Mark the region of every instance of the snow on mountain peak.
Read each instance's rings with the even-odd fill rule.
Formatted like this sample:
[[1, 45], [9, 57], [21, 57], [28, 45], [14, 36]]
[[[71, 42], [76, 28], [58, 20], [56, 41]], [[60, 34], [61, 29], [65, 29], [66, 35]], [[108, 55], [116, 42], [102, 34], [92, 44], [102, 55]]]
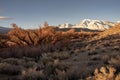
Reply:
[[65, 24], [61, 26], [58, 27], [60, 28], [85, 28], [93, 30], [104, 30], [108, 29], [113, 26], [115, 25], [115, 23], [107, 21], [99, 20], [83, 19], [85, 20], [83, 20], [79, 23], [74, 25], [68, 24], [67, 25]]
[[117, 21], [117, 23], [120, 23], [120, 21]]

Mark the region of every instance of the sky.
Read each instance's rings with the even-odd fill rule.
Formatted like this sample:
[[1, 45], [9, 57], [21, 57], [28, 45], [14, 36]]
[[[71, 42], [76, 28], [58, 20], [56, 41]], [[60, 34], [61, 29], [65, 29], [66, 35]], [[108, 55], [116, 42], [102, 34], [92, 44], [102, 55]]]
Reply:
[[86, 19], [104, 20], [116, 22], [114, 21], [120, 21], [120, 0], [0, 0], [0, 26], [9, 27], [11, 27], [10, 24], [15, 23], [22, 28], [37, 28], [41, 25], [43, 25], [44, 21], [47, 21], [49, 25], [54, 25], [54, 26], [68, 22], [69, 23], [76, 24], [80, 22], [81, 20]]

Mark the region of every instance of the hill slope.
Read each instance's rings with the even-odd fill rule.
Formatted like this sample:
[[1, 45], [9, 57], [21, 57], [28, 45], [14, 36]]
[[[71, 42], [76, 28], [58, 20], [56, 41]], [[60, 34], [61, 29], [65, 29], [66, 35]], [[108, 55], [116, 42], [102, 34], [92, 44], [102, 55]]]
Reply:
[[104, 31], [104, 32], [99, 33], [98, 35], [91, 39], [89, 40], [91, 41], [98, 40], [112, 36], [110, 37], [114, 37], [114, 35], [120, 35], [120, 24], [116, 24], [115, 26], [109, 29]]

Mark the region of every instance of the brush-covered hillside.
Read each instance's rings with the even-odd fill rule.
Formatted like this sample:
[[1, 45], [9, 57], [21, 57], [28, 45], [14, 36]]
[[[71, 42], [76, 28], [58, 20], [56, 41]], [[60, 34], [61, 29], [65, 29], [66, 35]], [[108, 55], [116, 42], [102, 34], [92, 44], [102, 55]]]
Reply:
[[21, 28], [15, 24], [13, 25], [14, 29], [10, 30], [7, 34], [1, 34], [0, 37], [0, 80], [9, 80], [7, 79], [14, 80], [118, 80], [120, 79], [119, 75], [120, 69], [119, 70], [120, 65], [119, 60], [120, 62], [120, 26], [119, 24], [109, 29], [102, 32], [88, 31], [86, 32], [81, 30], [76, 32], [73, 28], [67, 31], [56, 30], [56, 28], [49, 26], [48, 25], [38, 29], [34, 30], [26, 30]]

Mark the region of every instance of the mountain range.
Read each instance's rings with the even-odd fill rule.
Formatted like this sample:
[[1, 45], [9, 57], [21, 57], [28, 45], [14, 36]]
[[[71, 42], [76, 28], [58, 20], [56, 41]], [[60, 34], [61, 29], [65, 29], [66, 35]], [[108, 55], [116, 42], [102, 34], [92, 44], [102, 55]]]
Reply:
[[80, 22], [80, 23], [73, 25], [69, 23], [61, 24], [57, 27], [62, 28], [86, 28], [92, 30], [98, 30], [102, 31], [110, 28], [113, 26], [115, 26], [118, 22], [119, 24], [119, 21], [115, 22], [106, 21], [100, 20], [93, 20], [89, 19], [85, 19], [81, 21]]
[[[114, 26], [119, 23], [120, 23], [120, 21], [113, 22], [101, 20], [93, 20], [89, 19], [85, 19], [81, 21], [77, 24], [73, 24], [75, 25], [69, 23], [61, 24], [57, 26], [58, 28], [63, 29], [68, 29], [72, 28], [83, 29], [92, 30], [103, 31], [112, 27], [113, 26]], [[0, 34], [5, 33], [6, 33], [10, 30], [12, 29], [10, 28], [0, 26]]]
[[9, 28], [0, 26], [0, 34], [2, 34], [6, 33], [12, 29], [13, 28]]

